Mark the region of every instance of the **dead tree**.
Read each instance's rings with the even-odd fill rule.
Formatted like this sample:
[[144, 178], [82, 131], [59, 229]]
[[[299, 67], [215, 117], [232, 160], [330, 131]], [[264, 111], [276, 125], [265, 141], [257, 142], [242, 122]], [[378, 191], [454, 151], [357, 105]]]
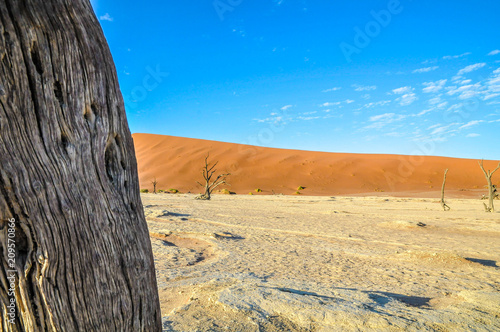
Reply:
[[450, 209], [450, 208], [445, 202], [444, 198], [444, 194], [446, 179], [447, 174], [448, 170], [447, 168], [444, 173], [443, 184], [442, 183], [441, 196], [441, 202], [440, 202], [442, 207], [444, 211], [449, 211]]
[[211, 199], [211, 195], [213, 191], [219, 186], [223, 184], [227, 184], [226, 179], [231, 173], [226, 173], [217, 175], [215, 174], [217, 170], [214, 168], [218, 165], [218, 161], [212, 165], [208, 162], [209, 154], [205, 158], [205, 165], [203, 168], [202, 173], [204, 180], [204, 184], [197, 182], [200, 186], [204, 187], [204, 193], [196, 197], [196, 199], [209, 200]]
[[153, 186], [153, 192], [154, 194], [158, 193], [156, 191], [156, 189], [158, 182], [156, 178], [156, 176], [152, 182], [151, 182]]
[[479, 163], [479, 164], [486, 178], [488, 186], [488, 190], [489, 194], [488, 198], [489, 202], [488, 206], [484, 203], [483, 203], [486, 212], [494, 212], [494, 205], [493, 201], [495, 196], [495, 188], [493, 184], [491, 179], [493, 174], [500, 168], [500, 162], [498, 165], [493, 171], [488, 170], [488, 171], [485, 170], [483, 165], [483, 161], [482, 159]]
[[0, 5], [0, 331], [161, 331], [161, 319], [152, 250], [139, 193], [136, 159], [114, 64], [102, 30], [88, 0], [1, 0]]

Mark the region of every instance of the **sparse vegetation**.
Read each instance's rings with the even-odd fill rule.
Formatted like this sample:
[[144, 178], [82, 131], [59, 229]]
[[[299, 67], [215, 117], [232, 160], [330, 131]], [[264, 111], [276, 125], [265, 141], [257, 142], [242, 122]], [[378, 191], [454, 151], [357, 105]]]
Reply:
[[229, 189], [223, 188], [225, 189], [222, 189], [219, 191], [221, 194], [234, 195], [237, 193], [227, 190]]
[[160, 189], [159, 191], [158, 189], [158, 193], [164, 193], [164, 190]]
[[140, 192], [143, 193], [149, 193], [149, 190], [147, 189], [140, 189]]
[[302, 194], [298, 191], [295, 192], [296, 195], [299, 195]]
[[254, 190], [256, 191], [254, 192], [258, 192], [259, 193], [263, 191], [259, 188], [258, 188]]
[[196, 199], [206, 200], [210, 200], [212, 192], [219, 186], [223, 184], [227, 184], [226, 179], [231, 173], [226, 173], [215, 175], [217, 170], [215, 168], [219, 162], [217, 161], [212, 165], [208, 162], [209, 154], [205, 157], [205, 165], [202, 170], [202, 174], [205, 181], [205, 185], [199, 182], [196, 182], [201, 186], [205, 188], [205, 193], [198, 196], [197, 195]]
[[297, 189], [297, 191], [303, 190], [306, 188], [302, 186], [299, 186]]
[[249, 192], [249, 195], [253, 195], [253, 192]]
[[173, 194], [179, 193], [179, 190], [175, 189], [176, 188], [172, 188], [168, 190], [170, 193], [175, 193]]

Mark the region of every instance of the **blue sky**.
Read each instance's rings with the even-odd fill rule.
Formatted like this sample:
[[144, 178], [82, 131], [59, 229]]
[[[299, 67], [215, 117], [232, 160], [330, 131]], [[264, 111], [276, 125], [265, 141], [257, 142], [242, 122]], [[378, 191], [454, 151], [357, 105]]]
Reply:
[[339, 152], [435, 155], [468, 158], [500, 159], [498, 146], [500, 122], [500, 2], [496, 0], [475, 2], [458, 0], [452, 1], [403, 0], [329, 1], [290, 0], [130, 1], [93, 0], [92, 4], [103, 28], [114, 58], [132, 132], [162, 134], [283, 148]]

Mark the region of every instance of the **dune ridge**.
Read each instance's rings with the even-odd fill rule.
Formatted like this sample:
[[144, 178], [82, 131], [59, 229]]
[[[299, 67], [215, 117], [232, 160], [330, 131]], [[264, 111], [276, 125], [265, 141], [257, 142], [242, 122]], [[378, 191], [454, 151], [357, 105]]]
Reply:
[[[295, 194], [299, 191], [301, 195], [384, 195], [418, 197], [439, 197], [442, 183], [444, 170], [449, 168], [446, 185], [446, 197], [478, 197], [487, 193], [485, 177], [478, 164], [478, 160], [430, 156], [414, 156], [379, 154], [365, 154], [335, 153], [269, 148], [197, 139], [170, 136], [138, 133], [133, 135], [138, 165], [140, 184], [141, 189], [153, 189], [152, 181], [155, 177], [158, 182], [157, 189], [167, 190], [173, 188], [183, 192], [200, 193], [202, 188], [195, 181], [202, 181], [201, 172], [205, 156], [210, 153], [210, 161], [218, 161], [218, 171], [231, 173], [228, 189], [236, 194]], [[493, 169], [498, 165], [499, 161], [484, 160], [485, 169]], [[493, 183], [499, 184], [500, 173], [493, 176]], [[263, 190], [258, 193], [256, 189]], [[298, 190], [300, 186], [305, 188]]]

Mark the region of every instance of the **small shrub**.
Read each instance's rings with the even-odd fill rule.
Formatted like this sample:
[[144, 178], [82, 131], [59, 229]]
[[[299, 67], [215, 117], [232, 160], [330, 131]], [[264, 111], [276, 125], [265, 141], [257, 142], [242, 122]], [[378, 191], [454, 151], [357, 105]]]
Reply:
[[297, 191], [303, 190], [306, 188], [302, 186], [299, 186], [297, 189]]
[[249, 192], [249, 195], [253, 195], [253, 192]]
[[141, 189], [140, 192], [143, 193], [149, 193], [149, 190], [147, 189]]
[[163, 193], [164, 191], [165, 190], [160, 190], [162, 189], [158, 190], [158, 193]]
[[296, 191], [295, 194], [299, 195], [302, 194], [298, 191]]
[[227, 189], [221, 189], [219, 192], [222, 194], [233, 195], [237, 193], [233, 192], [232, 192]]
[[255, 192], [261, 192], [263, 191], [259, 188], [255, 189]]
[[178, 193], [180, 192], [176, 189], [172, 188], [168, 190], [170, 191], [168, 192], [175, 193], [173, 194]]

